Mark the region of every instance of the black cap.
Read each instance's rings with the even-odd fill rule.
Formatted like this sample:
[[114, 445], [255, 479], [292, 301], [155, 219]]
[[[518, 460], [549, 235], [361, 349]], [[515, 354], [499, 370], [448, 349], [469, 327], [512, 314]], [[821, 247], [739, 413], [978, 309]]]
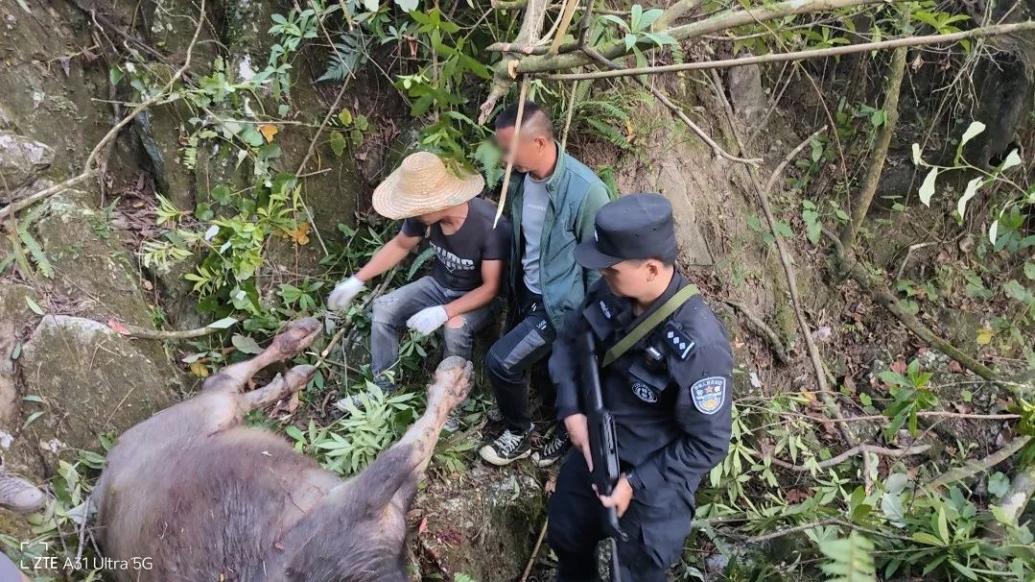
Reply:
[[578, 264], [587, 269], [603, 269], [625, 260], [657, 258], [667, 262], [674, 262], [677, 254], [677, 248], [674, 230], [671, 204], [663, 195], [655, 193], [628, 194], [604, 205], [598, 212], [595, 218], [594, 239], [581, 242], [576, 248], [575, 257]]

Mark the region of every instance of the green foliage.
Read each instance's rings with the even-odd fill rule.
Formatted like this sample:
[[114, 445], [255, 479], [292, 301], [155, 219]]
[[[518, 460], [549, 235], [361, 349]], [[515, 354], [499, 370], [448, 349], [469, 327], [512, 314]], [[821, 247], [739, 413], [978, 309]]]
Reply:
[[821, 566], [822, 571], [828, 575], [828, 582], [870, 582], [876, 579], [872, 554], [874, 547], [872, 542], [863, 535], [853, 532], [847, 538], [820, 541], [819, 549], [829, 560]]
[[309, 430], [304, 432], [290, 425], [285, 431], [294, 441], [296, 450], [315, 456], [325, 468], [345, 476], [356, 474], [369, 464], [383, 450], [396, 441], [408, 425], [416, 419], [417, 393], [407, 393], [386, 395], [374, 384], [369, 382], [359, 387], [365, 391], [358, 393], [363, 406], [357, 407], [349, 401], [347, 416], [324, 428], [317, 428], [315, 423], [310, 423]]
[[914, 359], [909, 364], [904, 374], [889, 370], [881, 372], [879, 376], [882, 381], [888, 385], [893, 399], [892, 403], [883, 413], [892, 420], [885, 429], [885, 433], [890, 439], [903, 425], [907, 425], [911, 435], [915, 436], [918, 432], [918, 411], [933, 409], [940, 402], [937, 396], [930, 388], [930, 380], [933, 373], [920, 370], [919, 361]]
[[6, 240], [0, 239], [0, 270], [0, 276], [11, 267], [15, 265], [23, 277], [29, 277], [36, 273], [48, 279], [53, 278], [54, 270], [41, 245], [30, 230], [47, 212], [47, 207], [43, 205], [37, 205], [29, 210], [26, 214], [17, 221], [13, 221], [15, 227], [7, 231]]

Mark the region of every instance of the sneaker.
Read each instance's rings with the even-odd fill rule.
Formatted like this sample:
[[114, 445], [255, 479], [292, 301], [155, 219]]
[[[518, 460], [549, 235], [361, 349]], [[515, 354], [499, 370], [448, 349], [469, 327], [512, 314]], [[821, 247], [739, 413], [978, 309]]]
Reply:
[[0, 507], [22, 514], [32, 513], [40, 509], [45, 505], [47, 497], [44, 492], [27, 481], [23, 479], [10, 474], [0, 467]]
[[571, 442], [567, 432], [562, 426], [554, 430], [551, 438], [540, 450], [533, 453], [532, 459], [536, 466], [543, 468], [551, 466], [564, 456], [568, 452], [571, 447]]
[[531, 429], [523, 433], [517, 433], [506, 429], [495, 441], [482, 447], [479, 451], [480, 456], [487, 462], [493, 465], [502, 467], [508, 465], [517, 460], [528, 457], [531, 453]]
[[459, 412], [460, 411], [454, 410], [449, 415], [443, 427], [443, 430], [448, 433], [453, 433], [458, 432], [461, 428], [461, 420]]

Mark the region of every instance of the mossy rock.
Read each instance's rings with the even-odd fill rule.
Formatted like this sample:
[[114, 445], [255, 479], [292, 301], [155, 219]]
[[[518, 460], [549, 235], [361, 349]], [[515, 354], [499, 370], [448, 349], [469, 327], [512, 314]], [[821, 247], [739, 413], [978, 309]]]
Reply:
[[72, 449], [95, 449], [99, 447], [98, 435], [119, 434], [172, 403], [176, 392], [177, 371], [166, 360], [152, 358], [139, 348], [141, 343], [116, 333], [105, 325], [92, 320], [62, 315], [49, 315], [44, 317], [24, 347], [19, 361], [25, 394], [39, 397], [23, 405], [22, 415], [26, 417], [40, 411], [22, 437], [36, 446], [49, 467], [54, 467], [53, 459]]
[[60, 195], [48, 200], [47, 215], [40, 219], [35, 228], [44, 252], [54, 269], [54, 290], [75, 305], [75, 311], [103, 319], [112, 318], [138, 326], [153, 326], [150, 307], [144, 297], [133, 262], [119, 240], [120, 233], [113, 229], [104, 215], [90, 207], [87, 194], [74, 192], [68, 195]]

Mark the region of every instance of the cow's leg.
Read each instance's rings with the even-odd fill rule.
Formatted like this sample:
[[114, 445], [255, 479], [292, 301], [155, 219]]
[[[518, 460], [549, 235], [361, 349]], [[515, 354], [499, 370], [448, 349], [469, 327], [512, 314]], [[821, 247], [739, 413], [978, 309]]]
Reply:
[[278, 374], [270, 383], [263, 387], [240, 395], [244, 415], [257, 408], [261, 408], [279, 401], [304, 388], [317, 369], [313, 366], [301, 365], [292, 368], [284, 374]]
[[254, 358], [229, 366], [207, 379], [202, 390], [234, 392], [240, 392], [251, 378], [260, 370], [273, 363], [285, 360], [296, 355], [311, 344], [320, 333], [322, 326], [318, 319], [306, 318], [292, 322], [284, 331], [277, 335], [268, 347]]

